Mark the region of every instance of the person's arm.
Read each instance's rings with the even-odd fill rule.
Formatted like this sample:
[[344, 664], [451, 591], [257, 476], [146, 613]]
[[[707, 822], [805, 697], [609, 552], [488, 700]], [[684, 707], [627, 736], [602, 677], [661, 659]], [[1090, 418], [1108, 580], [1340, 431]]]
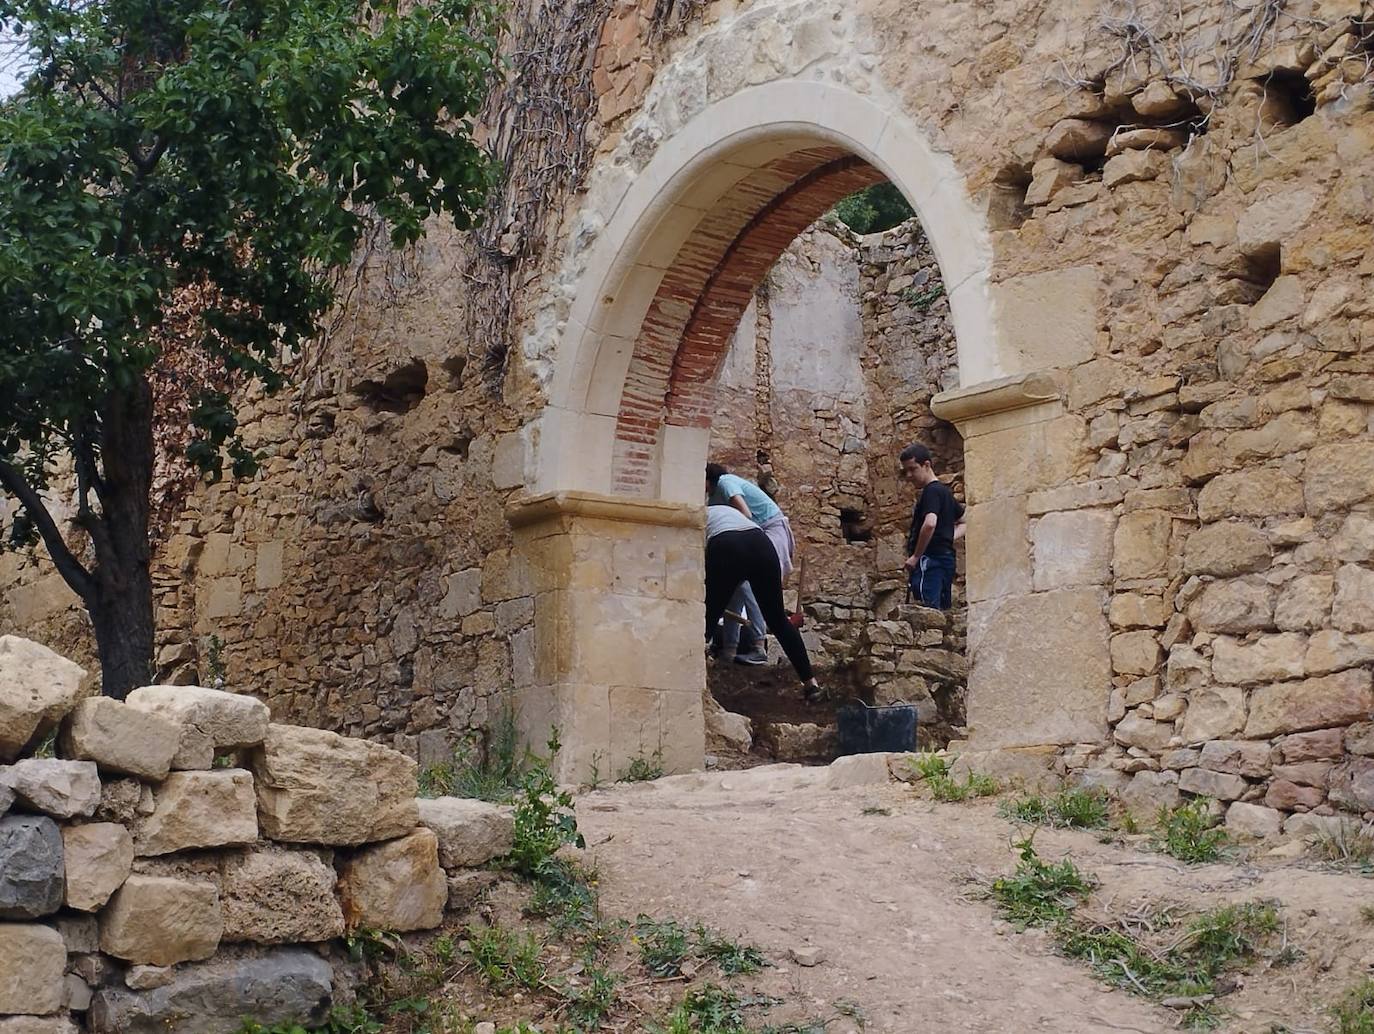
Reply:
[[953, 540], [957, 542], [964, 538], [966, 533], [966, 510], [961, 510], [953, 531]]
[[747, 503], [742, 495], [735, 495], [730, 498], [729, 503], [746, 517], [752, 520], [753, 515]]
[[909, 570], [914, 570], [933, 536], [937, 526], [937, 515], [933, 513], [927, 513], [922, 523], [913, 552], [906, 560], [904, 567]]

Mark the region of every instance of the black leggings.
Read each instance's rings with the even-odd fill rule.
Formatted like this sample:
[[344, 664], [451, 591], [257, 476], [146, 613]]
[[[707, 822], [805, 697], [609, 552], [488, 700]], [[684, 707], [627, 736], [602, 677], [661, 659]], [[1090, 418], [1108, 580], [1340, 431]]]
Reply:
[[781, 570], [776, 550], [768, 536], [760, 529], [721, 532], [708, 540], [705, 555], [706, 579], [706, 635], [709, 639], [739, 583], [746, 581], [750, 584], [768, 627], [775, 635], [801, 680], [807, 683], [812, 677], [812, 667], [801, 635], [788, 619], [783, 600]]

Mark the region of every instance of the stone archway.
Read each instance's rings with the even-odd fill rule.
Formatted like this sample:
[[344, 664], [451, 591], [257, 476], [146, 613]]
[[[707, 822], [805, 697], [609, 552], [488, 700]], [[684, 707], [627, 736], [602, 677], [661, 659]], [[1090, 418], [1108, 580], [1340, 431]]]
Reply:
[[659, 149], [637, 176], [591, 194], [598, 204], [582, 221], [600, 228], [580, 264], [556, 350], [548, 405], [527, 432], [526, 482], [532, 490], [508, 511], [535, 592], [536, 656], [530, 684], [519, 687], [524, 732], [535, 741], [556, 725], [565, 739], [559, 773], [568, 780], [617, 773], [636, 756], [660, 752], [667, 771], [699, 767], [703, 751], [702, 714], [701, 488], [715, 381], [731, 336], [759, 281], [795, 236], [841, 198], [870, 183], [891, 179], [916, 208], [944, 275], [958, 346], [962, 387], [949, 402], [962, 422], [993, 412], [1000, 429], [1008, 412], [1058, 398], [1023, 377], [996, 379], [1023, 364], [1005, 360], [988, 287], [988, 231], [951, 159], [933, 150], [910, 120], [857, 94], [814, 82], [786, 81], [748, 89], [705, 109]]

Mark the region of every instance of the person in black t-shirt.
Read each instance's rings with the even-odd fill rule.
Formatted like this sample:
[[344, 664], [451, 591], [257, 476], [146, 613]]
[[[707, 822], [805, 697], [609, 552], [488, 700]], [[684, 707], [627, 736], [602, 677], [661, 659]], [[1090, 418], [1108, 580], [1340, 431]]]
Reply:
[[952, 587], [956, 571], [955, 542], [965, 535], [964, 508], [954, 497], [952, 491], [935, 476], [930, 450], [921, 444], [912, 444], [902, 451], [899, 457], [903, 474], [916, 485], [919, 491], [906, 544], [907, 559], [904, 564], [912, 593], [924, 606], [946, 610], [952, 607]]

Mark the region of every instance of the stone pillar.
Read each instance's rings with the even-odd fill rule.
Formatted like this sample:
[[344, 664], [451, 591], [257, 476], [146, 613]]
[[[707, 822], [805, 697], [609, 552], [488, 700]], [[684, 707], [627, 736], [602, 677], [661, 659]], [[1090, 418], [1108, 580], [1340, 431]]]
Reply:
[[703, 512], [699, 506], [568, 491], [518, 499], [506, 512], [513, 529], [517, 561], [526, 566], [535, 596], [535, 659], [516, 687], [519, 726], [525, 739], [538, 750], [556, 726], [564, 746], [554, 768], [560, 781], [588, 781], [594, 768], [601, 778], [616, 778], [637, 756], [652, 757], [660, 751], [664, 770], [675, 773], [701, 767], [704, 753], [702, 694], [705, 683], [704, 651]]
[[1057, 382], [1048, 374], [1027, 374], [940, 394], [931, 402], [935, 416], [955, 422], [964, 438], [968, 511], [967, 564], [969, 681], [966, 706], [971, 748], [984, 749], [1101, 742], [1106, 738], [1112, 675], [1106, 607], [1117, 496], [1101, 481], [1072, 483], [1086, 457], [1083, 420], [1064, 411]]

